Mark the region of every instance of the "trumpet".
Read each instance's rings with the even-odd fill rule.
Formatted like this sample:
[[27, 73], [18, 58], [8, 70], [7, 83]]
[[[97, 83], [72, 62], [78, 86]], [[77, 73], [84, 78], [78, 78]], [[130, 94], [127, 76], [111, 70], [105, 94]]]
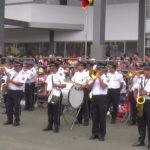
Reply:
[[89, 72], [89, 76], [94, 80], [98, 78], [99, 76], [99, 71], [97, 70], [92, 70]]

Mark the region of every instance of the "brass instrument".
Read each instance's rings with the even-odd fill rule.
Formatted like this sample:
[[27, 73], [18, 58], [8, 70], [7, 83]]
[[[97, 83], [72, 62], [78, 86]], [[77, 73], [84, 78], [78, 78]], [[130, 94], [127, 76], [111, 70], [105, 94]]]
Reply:
[[2, 65], [0, 67], [0, 75], [4, 75], [5, 71], [5, 67], [6, 66]]
[[142, 96], [138, 96], [136, 100], [137, 104], [137, 115], [140, 117], [144, 116], [143, 115], [143, 106], [145, 102], [145, 98]]
[[130, 71], [128, 71], [127, 76], [127, 77], [132, 78], [134, 76], [134, 72]]
[[144, 97], [139, 95], [139, 88], [138, 90], [138, 96], [136, 100], [137, 104], [136, 107], [137, 105], [137, 115], [140, 117], [144, 116], [143, 115], [143, 106], [145, 102], [145, 98]]
[[141, 70], [133, 70], [125, 71], [123, 74], [123, 76], [130, 79], [136, 75], [137, 74], [142, 75], [140, 74], [144, 74], [144, 70], [140, 69]]
[[99, 72], [96, 70], [92, 70], [89, 72], [89, 76], [94, 80], [98, 78], [99, 76]]

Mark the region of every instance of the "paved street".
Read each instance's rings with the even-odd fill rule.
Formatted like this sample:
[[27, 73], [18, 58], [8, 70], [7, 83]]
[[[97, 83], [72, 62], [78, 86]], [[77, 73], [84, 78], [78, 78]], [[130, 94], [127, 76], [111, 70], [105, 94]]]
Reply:
[[103, 143], [97, 140], [92, 141], [88, 139], [91, 133], [91, 125], [88, 127], [79, 126], [75, 125], [73, 129], [71, 132], [70, 128], [73, 117], [70, 117], [70, 115], [66, 115], [66, 117], [69, 123], [69, 125], [67, 125], [62, 116], [61, 121], [61, 126], [60, 133], [56, 134], [51, 131], [47, 132], [43, 132], [42, 130], [47, 124], [46, 108], [36, 108], [36, 110], [32, 112], [30, 112], [22, 111], [21, 122], [21, 126], [19, 127], [13, 127], [12, 125], [6, 126], [3, 125], [6, 119], [6, 115], [1, 114], [1, 112], [5, 109], [1, 108], [0, 115], [0, 150], [101, 150], [99, 149], [108, 150], [146, 150], [146, 147], [134, 148], [130, 145], [136, 141], [137, 137], [137, 131], [136, 127], [133, 127], [125, 125], [121, 123], [117, 123], [116, 125], [107, 124], [107, 134], [106, 139]]

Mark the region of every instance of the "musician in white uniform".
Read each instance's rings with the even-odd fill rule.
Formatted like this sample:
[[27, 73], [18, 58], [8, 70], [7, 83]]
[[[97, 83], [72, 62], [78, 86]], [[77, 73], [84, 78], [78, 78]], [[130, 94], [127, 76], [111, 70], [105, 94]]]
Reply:
[[[14, 69], [14, 65], [13, 60], [8, 60], [10, 59], [6, 60], [5, 61], [4, 67], [5, 65], [5, 70], [2, 78], [1, 79], [2, 84], [0, 85], [2, 85], [2, 89], [4, 93], [1, 94], [3, 94], [2, 97], [3, 95], [5, 105], [6, 105], [7, 95], [7, 87], [6, 82], [8, 77], [9, 77], [15, 73]], [[5, 114], [5, 111], [2, 113]]]
[[18, 126], [20, 125], [20, 121], [21, 107], [20, 102], [23, 96], [23, 93], [25, 81], [25, 76], [21, 73], [20, 72], [22, 69], [22, 63], [20, 61], [16, 61], [14, 65], [14, 68], [15, 74], [12, 74], [7, 80], [8, 85], [8, 89], [7, 93], [8, 93], [6, 104], [7, 121], [3, 124], [6, 125], [8, 125], [13, 123], [13, 126]]
[[91, 135], [90, 139], [99, 139], [100, 141], [104, 141], [106, 132], [106, 121], [107, 105], [107, 101], [108, 83], [108, 79], [104, 73], [103, 71], [104, 67], [105, 66], [99, 65], [101, 66], [97, 66], [97, 69], [98, 75], [96, 79], [94, 79], [90, 86], [91, 86], [91, 93], [90, 93], [92, 97], [91, 98], [91, 106], [92, 124], [92, 137]]
[[[55, 92], [61, 92], [60, 89], [64, 88], [66, 87], [66, 83], [64, 82], [64, 78], [60, 75], [58, 71], [59, 63], [60, 62], [54, 61], [52, 62], [50, 62], [50, 73], [52, 74], [49, 74], [46, 80], [45, 96], [46, 94], [47, 96], [49, 92], [51, 95], [51, 92], [55, 90]], [[48, 124], [46, 128], [42, 130], [45, 131], [53, 130], [53, 124], [54, 126], [54, 132], [59, 132], [60, 120], [60, 114], [61, 106], [62, 94], [60, 93], [60, 98], [57, 104], [50, 103], [52, 102], [50, 101], [48, 101]], [[49, 98], [47, 99], [49, 100]]]
[[83, 121], [83, 125], [86, 126], [89, 124], [89, 111], [88, 104], [86, 96], [87, 93], [85, 91], [87, 84], [88, 83], [87, 80], [89, 76], [89, 72], [86, 72], [85, 67], [86, 69], [86, 63], [82, 61], [79, 61], [77, 65], [77, 72], [75, 72], [75, 73], [71, 80], [75, 85], [78, 85], [79, 83], [80, 89], [84, 91], [84, 94], [83, 103], [82, 103], [80, 111], [77, 117], [77, 121], [74, 123], [79, 124], [77, 123], [82, 124], [82, 119]]
[[26, 76], [27, 74], [27, 78], [25, 86], [25, 106], [24, 110], [32, 111], [34, 110], [35, 98], [35, 83], [37, 79], [37, 73], [35, 68], [33, 64], [35, 62], [28, 61], [30, 62], [26, 62], [27, 66], [28, 65], [27, 69], [28, 68], [27, 72]]
[[118, 108], [120, 97], [120, 92], [123, 86], [124, 81], [123, 79], [123, 75], [116, 70], [117, 66], [114, 64], [109, 65], [110, 68], [109, 69], [109, 74], [108, 72], [107, 76], [109, 80], [108, 91], [108, 105], [107, 109], [109, 110], [109, 109], [112, 104], [112, 110], [111, 114], [112, 116], [111, 123], [114, 124], [116, 123], [116, 117], [118, 112]]
[[139, 73], [135, 72], [137, 71], [135, 70], [132, 71], [136, 73], [133, 74], [133, 77], [130, 78], [129, 84], [128, 87], [129, 85], [128, 91], [129, 89], [129, 100], [131, 107], [131, 120], [130, 125], [136, 125], [137, 117], [137, 111], [136, 104], [136, 100], [134, 96], [134, 93], [135, 87], [137, 83], [139, 76], [140, 76]]
[[[146, 129], [147, 129], [148, 141], [148, 150], [150, 150], [150, 64], [148, 64], [145, 68], [145, 75], [139, 79], [140, 80], [136, 83], [138, 84], [136, 88], [140, 90], [138, 91], [137, 89], [137, 94], [139, 91], [139, 96], [143, 96], [145, 99], [145, 103], [143, 105], [142, 115], [138, 115], [137, 120], [137, 122], [139, 134], [138, 142], [136, 142], [136, 143], [132, 145], [135, 146], [144, 146], [145, 144], [146, 133]], [[137, 95], [138, 97], [138, 94]]]

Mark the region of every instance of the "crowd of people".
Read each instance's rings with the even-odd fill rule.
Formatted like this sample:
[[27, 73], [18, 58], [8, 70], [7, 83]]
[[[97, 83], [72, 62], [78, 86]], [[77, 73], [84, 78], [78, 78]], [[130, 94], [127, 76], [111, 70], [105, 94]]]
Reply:
[[[125, 93], [126, 98], [130, 103], [130, 112], [131, 114], [130, 125], [137, 125], [139, 133], [139, 139], [133, 146], [145, 146], [146, 128], [147, 127], [148, 134], [148, 150], [150, 150], [150, 79], [150, 55], [145, 55], [145, 61], [141, 61], [138, 53], [136, 51], [131, 58], [125, 56], [121, 57], [114, 57], [99, 61], [94, 59], [72, 58], [66, 58], [55, 56], [46, 57], [38, 55], [34, 58], [23, 57], [21, 58], [9, 57], [1, 58], [2, 64], [0, 68], [1, 89], [1, 93], [4, 99], [6, 110], [7, 120], [3, 125], [8, 125], [13, 124], [13, 126], [20, 126], [21, 105], [20, 103], [23, 98], [25, 99], [25, 105], [24, 110], [29, 111], [33, 111], [34, 109], [35, 103], [38, 103], [39, 99], [43, 99], [47, 101], [47, 108], [48, 124], [42, 131], [49, 131], [54, 130], [54, 132], [58, 133], [60, 128], [60, 118], [62, 111], [62, 102], [64, 98], [63, 89], [67, 87], [68, 83], [72, 83], [70, 90], [74, 90], [77, 94], [82, 92], [83, 96], [80, 96], [82, 102], [75, 108], [78, 113], [74, 124], [83, 124], [84, 126], [88, 126], [91, 117], [92, 123], [91, 135], [90, 140], [97, 139], [104, 142], [107, 131], [106, 128], [106, 118], [108, 110], [111, 114], [111, 123], [116, 125], [118, 111], [120, 100], [120, 94]], [[139, 109], [137, 109], [137, 97], [142, 96], [145, 101], [142, 105], [142, 115], [139, 115]], [[4, 85], [7, 87], [5, 92], [2, 92]]]

